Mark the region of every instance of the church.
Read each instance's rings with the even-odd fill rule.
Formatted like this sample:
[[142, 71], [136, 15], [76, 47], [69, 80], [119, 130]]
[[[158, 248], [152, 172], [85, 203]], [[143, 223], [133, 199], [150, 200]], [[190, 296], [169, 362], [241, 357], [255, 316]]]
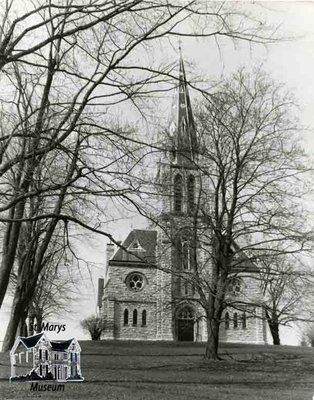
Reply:
[[[169, 127], [169, 132], [161, 141], [167, 151], [163, 152], [158, 163], [156, 185], [160, 194], [160, 206], [155, 227], [145, 230], [133, 229], [117, 249], [112, 243], [107, 244], [107, 261], [105, 277], [99, 280], [98, 302], [99, 312], [107, 322], [103, 339], [138, 340], [193, 341], [198, 342], [207, 341], [207, 324], [196, 283], [202, 285], [210, 281], [211, 271], [211, 249], [209, 228], [203, 224], [197, 213], [199, 203], [205, 206], [210, 204], [210, 195], [204, 188], [209, 187], [195, 162], [198, 156], [198, 142], [182, 55], [179, 64], [178, 92], [175, 119]], [[258, 267], [240, 252], [240, 261], [235, 265], [226, 294], [227, 298], [236, 299], [238, 304], [247, 304], [243, 308], [226, 306], [222, 314], [219, 333], [221, 342], [239, 342], [265, 344], [267, 340], [265, 319], [262, 306], [263, 296], [260, 284]]]

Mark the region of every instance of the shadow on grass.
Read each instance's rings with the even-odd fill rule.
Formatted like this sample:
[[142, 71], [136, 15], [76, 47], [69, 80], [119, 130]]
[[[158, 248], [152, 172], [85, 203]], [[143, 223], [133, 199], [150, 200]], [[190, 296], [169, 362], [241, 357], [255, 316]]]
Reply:
[[180, 385], [192, 386], [196, 385], [207, 386], [242, 386], [244, 382], [246, 386], [259, 387], [263, 387], [267, 386], [271, 383], [272, 386], [281, 387], [286, 385], [286, 381], [282, 381], [272, 380], [268, 379], [264, 381], [258, 381], [254, 380], [250, 381], [241, 379], [235, 380], [226, 381], [225, 377], [220, 379], [213, 379], [209, 381], [181, 380], [159, 380], [143, 379], [139, 380], [135, 379], [115, 379], [101, 380], [97, 379], [93, 380], [85, 380], [83, 385], [87, 384], [91, 385], [100, 384], [110, 384], [122, 386], [125, 385], [142, 385], [146, 384], [157, 385]]
[[173, 354], [175, 353], [170, 354], [166, 353], [160, 354], [140, 354], [142, 353], [134, 354], [118, 353], [114, 352], [110, 353], [90, 353], [86, 351], [85, 350], [84, 355], [84, 356], [89, 355], [87, 356], [112, 357], [124, 357], [128, 358], [133, 357], [131, 358], [140, 357], [174, 357], [172, 358], [181, 357], [202, 357], [202, 353], [198, 353], [192, 354], [191, 353], [185, 354], [186, 353], [180, 354]]

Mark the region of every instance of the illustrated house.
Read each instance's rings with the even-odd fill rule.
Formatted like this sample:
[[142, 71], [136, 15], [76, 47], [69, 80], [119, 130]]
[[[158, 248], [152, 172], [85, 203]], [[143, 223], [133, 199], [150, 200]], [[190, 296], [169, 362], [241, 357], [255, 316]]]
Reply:
[[17, 337], [17, 338], [10, 352], [11, 374], [10, 380], [35, 380], [36, 375], [40, 379], [54, 380], [59, 381], [82, 381], [80, 365], [80, 355], [81, 349], [78, 341], [74, 338], [63, 341], [50, 341], [44, 333], [40, 333], [27, 337]]
[[[105, 339], [144, 340], [207, 341], [206, 319], [193, 281], [196, 276], [196, 263], [204, 281], [210, 282], [212, 259], [211, 231], [197, 213], [196, 205], [198, 201], [206, 207], [211, 203], [211, 193], [206, 191], [210, 186], [201, 170], [196, 167], [199, 154], [197, 138], [182, 56], [180, 62], [177, 104], [177, 112], [168, 133], [161, 138], [164, 150], [158, 163], [157, 186], [161, 195], [157, 213], [158, 224], [146, 230], [133, 229], [123, 242], [121, 248], [115, 248], [113, 244], [107, 244], [107, 264], [104, 278], [100, 279], [98, 301], [99, 311], [106, 322]], [[238, 308], [226, 306], [223, 311], [220, 329], [220, 340], [226, 342], [267, 343], [266, 326], [262, 305], [263, 295], [260, 285], [259, 270], [239, 249], [234, 242], [234, 257], [235, 263], [228, 287], [226, 301], [233, 299], [239, 304]], [[197, 219], [196, 241], [191, 233]], [[197, 192], [202, 194], [197, 199]]]

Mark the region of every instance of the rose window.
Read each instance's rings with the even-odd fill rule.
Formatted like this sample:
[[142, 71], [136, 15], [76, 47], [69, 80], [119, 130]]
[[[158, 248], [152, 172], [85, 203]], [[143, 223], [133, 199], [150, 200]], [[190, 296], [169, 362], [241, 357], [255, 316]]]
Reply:
[[128, 279], [128, 284], [129, 288], [135, 291], [138, 291], [142, 289], [144, 285], [144, 278], [141, 274], [137, 273], [134, 273], [130, 275]]

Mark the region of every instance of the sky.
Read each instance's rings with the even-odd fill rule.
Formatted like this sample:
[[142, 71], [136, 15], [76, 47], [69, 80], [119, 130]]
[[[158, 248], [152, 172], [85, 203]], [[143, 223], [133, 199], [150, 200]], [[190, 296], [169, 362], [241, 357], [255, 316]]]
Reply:
[[[314, 1], [275, 1], [263, 2], [254, 1], [243, 3], [248, 10], [254, 10], [257, 16], [264, 16], [267, 22], [276, 26], [280, 26], [279, 34], [289, 39], [279, 41], [266, 47], [262, 45], [250, 45], [246, 43], [231, 43], [230, 39], [220, 41], [219, 45], [213, 40], [206, 41], [191, 39], [182, 40], [181, 44], [183, 56], [187, 66], [187, 75], [195, 73], [216, 80], [222, 76], [227, 76], [240, 67], [245, 66], [249, 71], [262, 65], [274, 80], [283, 83], [293, 91], [300, 107], [300, 121], [304, 127], [303, 136], [306, 150], [310, 156], [314, 158]], [[50, 337], [62, 339], [74, 336], [80, 339], [87, 338], [80, 328], [79, 321], [96, 312], [97, 283], [98, 278], [104, 275], [106, 258], [105, 253], [106, 244], [104, 239], [87, 234], [89, 240], [84, 240], [78, 245], [82, 257], [87, 260], [87, 264], [82, 265], [81, 272], [78, 278], [79, 293], [70, 313], [52, 318], [56, 322], [66, 324], [66, 331], [61, 335]], [[144, 227], [144, 222], [137, 217], [124, 219], [110, 225], [107, 230], [111, 230], [118, 240], [123, 240], [130, 229]], [[300, 334], [296, 329], [284, 329], [282, 344], [298, 344]], [[0, 345], [3, 338], [10, 308], [8, 303], [0, 312]], [[166, 54], [167, 59], [175, 61], [178, 53], [174, 45]]]

